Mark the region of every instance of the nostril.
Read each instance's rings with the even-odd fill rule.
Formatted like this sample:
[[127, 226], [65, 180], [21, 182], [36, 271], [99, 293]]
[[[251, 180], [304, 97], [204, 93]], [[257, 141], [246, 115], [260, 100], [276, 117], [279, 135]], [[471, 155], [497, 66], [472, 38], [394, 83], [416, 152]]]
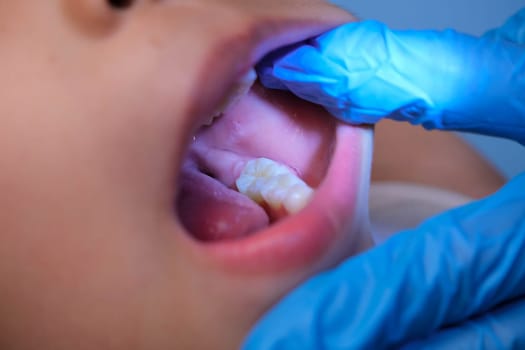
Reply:
[[104, 38], [112, 34], [119, 28], [122, 21], [122, 13], [133, 5], [138, 3], [134, 0], [92, 0], [86, 1], [74, 0], [61, 2], [63, 15], [70, 25], [82, 35], [86, 35], [91, 38]]
[[107, 0], [108, 4], [113, 8], [120, 10], [126, 9], [132, 6], [135, 2], [134, 0]]

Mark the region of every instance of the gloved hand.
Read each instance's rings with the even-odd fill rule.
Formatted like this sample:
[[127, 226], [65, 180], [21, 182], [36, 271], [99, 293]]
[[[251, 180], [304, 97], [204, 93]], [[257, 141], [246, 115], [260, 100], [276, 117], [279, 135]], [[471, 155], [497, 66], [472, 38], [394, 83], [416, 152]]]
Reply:
[[[448, 212], [429, 220], [416, 229], [397, 234], [381, 245], [344, 263], [337, 268], [313, 278], [290, 294], [260, 321], [245, 343], [244, 350], [282, 350], [389, 349], [393, 348], [414, 349], [525, 349], [525, 299], [515, 299], [525, 294], [525, 173], [512, 181], [491, 197]], [[514, 301], [515, 305], [500, 305]]]
[[511, 138], [525, 145], [525, 45], [525, 8], [500, 28], [479, 38], [451, 31], [392, 31], [380, 23], [371, 21], [347, 24], [311, 40], [273, 53], [258, 66], [258, 72], [263, 85], [270, 88], [287, 89], [304, 99], [321, 105], [338, 118], [353, 123], [374, 123], [387, 116], [394, 119], [403, 120], [429, 128], [469, 131]]
[[[421, 349], [525, 349], [525, 174], [521, 174], [495, 194], [485, 199], [445, 213], [427, 221], [418, 228], [400, 233], [380, 246], [347, 261], [337, 268], [313, 278], [290, 294], [258, 323], [244, 344], [244, 349], [330, 349], [379, 349], [386, 348]], [[304, 98], [323, 105], [340, 118], [357, 123], [373, 123], [385, 116], [406, 120], [433, 128], [468, 130], [508, 137], [525, 144], [525, 50], [519, 46], [525, 44], [525, 9], [501, 27], [479, 39], [451, 32], [392, 32], [374, 22], [345, 26], [310, 42], [311, 47], [301, 46], [271, 59], [260, 67], [263, 83], [280, 88], [287, 88]]]

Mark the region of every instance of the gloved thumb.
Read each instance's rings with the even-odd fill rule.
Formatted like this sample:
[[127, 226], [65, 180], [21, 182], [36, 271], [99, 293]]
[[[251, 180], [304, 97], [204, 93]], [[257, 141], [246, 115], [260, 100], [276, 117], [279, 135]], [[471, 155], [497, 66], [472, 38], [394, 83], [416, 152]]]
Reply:
[[495, 349], [493, 350], [525, 349], [525, 332], [523, 332], [523, 326], [525, 323], [525, 299], [520, 299], [501, 306], [487, 314], [482, 315], [459, 325], [442, 330], [434, 334], [427, 338], [414, 342], [402, 347], [402, 350], [418, 350], [422, 349], [429, 350], [457, 349], [484, 350]]

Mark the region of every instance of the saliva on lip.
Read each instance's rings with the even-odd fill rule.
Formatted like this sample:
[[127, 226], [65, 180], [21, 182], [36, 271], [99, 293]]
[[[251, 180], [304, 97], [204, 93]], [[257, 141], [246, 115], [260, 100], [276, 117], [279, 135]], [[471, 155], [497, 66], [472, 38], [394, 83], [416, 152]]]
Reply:
[[265, 158], [257, 158], [247, 162], [239, 177], [236, 181], [236, 185], [239, 192], [247, 196], [260, 205], [265, 204], [275, 210], [280, 210], [284, 209], [288, 214], [295, 214], [305, 207], [309, 202], [315, 191], [297, 176], [287, 167], [272, 160]]

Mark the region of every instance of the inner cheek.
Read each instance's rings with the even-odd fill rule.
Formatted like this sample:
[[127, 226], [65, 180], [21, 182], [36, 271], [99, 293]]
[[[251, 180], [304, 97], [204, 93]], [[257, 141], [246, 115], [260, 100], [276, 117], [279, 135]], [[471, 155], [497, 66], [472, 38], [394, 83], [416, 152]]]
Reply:
[[[242, 133], [242, 137], [237, 140], [241, 149], [245, 149], [252, 153], [257, 150], [263, 150], [271, 154], [279, 154], [283, 159], [292, 160], [300, 177], [312, 186], [317, 187], [322, 180], [329, 164], [332, 149], [330, 140], [333, 134], [331, 128], [325, 128], [314, 130], [303, 127], [299, 128], [291, 121], [278, 126], [283, 132], [276, 136], [272, 131], [275, 127], [269, 119], [269, 123], [261, 122], [258, 128], [252, 127]], [[261, 139], [261, 134], [268, 135], [263, 139]], [[285, 134], [286, 138], [281, 137]]]
[[198, 141], [203, 143], [208, 147], [232, 151], [241, 155], [252, 157], [267, 157], [272, 154], [276, 160], [288, 164], [293, 164], [302, 179], [311, 185], [317, 187], [323, 179], [330, 162], [334, 146], [336, 125], [323, 110], [304, 101], [290, 102], [296, 99], [287, 95], [281, 97], [269, 96], [267, 91], [259, 91], [255, 88], [255, 95], [263, 94], [262, 98], [248, 99], [239, 103], [236, 107], [232, 117], [216, 121], [219, 127], [210, 128], [198, 137]]

